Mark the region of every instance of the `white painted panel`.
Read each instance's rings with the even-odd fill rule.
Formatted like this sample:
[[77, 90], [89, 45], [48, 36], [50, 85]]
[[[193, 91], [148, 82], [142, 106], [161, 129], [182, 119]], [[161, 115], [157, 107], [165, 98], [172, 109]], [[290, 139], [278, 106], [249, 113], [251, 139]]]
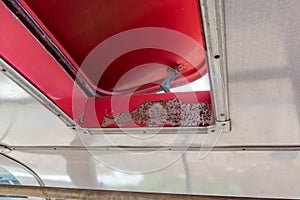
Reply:
[[[103, 163], [93, 160], [87, 152], [77, 151], [55, 151], [28, 153], [14, 151], [11, 155], [22, 160], [31, 167], [38, 172], [48, 186], [55, 186], [111, 189], [137, 191], [167, 192], [176, 193], [208, 194], [223, 195], [263, 197], [289, 197], [300, 198], [299, 193], [299, 184], [300, 174], [298, 173], [300, 165], [300, 158], [298, 152], [211, 152], [208, 156], [203, 159], [198, 159], [197, 152], [189, 152], [186, 154], [187, 168], [184, 168], [183, 159], [178, 159], [175, 163], [155, 172], [142, 174], [128, 173], [113, 170], [104, 166]], [[120, 162], [125, 162], [128, 164], [137, 164], [143, 161], [121, 160], [122, 154], [119, 155]]]

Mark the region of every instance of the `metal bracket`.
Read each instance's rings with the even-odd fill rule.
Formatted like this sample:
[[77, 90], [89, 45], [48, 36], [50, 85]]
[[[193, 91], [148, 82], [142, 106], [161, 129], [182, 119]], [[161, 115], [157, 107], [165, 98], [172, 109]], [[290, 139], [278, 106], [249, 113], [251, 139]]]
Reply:
[[223, 132], [227, 133], [231, 131], [231, 121], [229, 120], [225, 121], [216, 121], [214, 125], [212, 126], [207, 127], [207, 133], [211, 132], [215, 132], [221, 130], [222, 133], [225, 133]]
[[181, 73], [176, 69], [178, 68], [176, 65], [176, 68], [169, 68], [170, 73], [166, 78], [160, 85], [161, 89], [165, 92], [170, 92], [170, 89], [172, 80], [173, 80]]

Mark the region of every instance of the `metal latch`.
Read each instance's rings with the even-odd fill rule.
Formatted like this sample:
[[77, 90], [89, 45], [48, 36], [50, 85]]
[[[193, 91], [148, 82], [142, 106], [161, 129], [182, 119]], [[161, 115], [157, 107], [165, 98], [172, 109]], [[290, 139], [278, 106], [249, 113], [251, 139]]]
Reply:
[[183, 68], [183, 65], [179, 65], [173, 68], [169, 68], [170, 73], [169, 74], [166, 78], [160, 85], [161, 89], [165, 92], [170, 92], [171, 83], [180, 73], [180, 71], [179, 70]]

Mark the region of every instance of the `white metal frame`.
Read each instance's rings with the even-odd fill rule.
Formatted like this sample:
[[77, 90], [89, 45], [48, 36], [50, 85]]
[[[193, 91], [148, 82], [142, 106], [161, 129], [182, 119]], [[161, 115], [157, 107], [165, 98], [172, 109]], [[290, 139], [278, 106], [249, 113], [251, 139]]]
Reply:
[[225, 28], [224, 1], [222, 0], [200, 0], [200, 4], [206, 43], [207, 51], [208, 63], [208, 67], [211, 85], [212, 95], [216, 120], [218, 122], [226, 123], [230, 123], [228, 95], [227, 63], [226, 44]]

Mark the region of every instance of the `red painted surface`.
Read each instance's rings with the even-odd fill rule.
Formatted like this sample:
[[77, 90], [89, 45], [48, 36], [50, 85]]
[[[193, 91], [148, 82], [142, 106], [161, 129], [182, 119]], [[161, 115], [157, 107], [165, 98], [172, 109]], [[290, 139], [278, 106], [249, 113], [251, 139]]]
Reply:
[[[206, 73], [206, 67], [202, 67], [198, 69], [194, 68], [190, 62], [174, 53], [169, 52], [164, 50], [155, 49], [147, 49], [143, 49], [132, 51], [121, 56], [111, 63], [109, 67], [105, 71], [99, 82], [98, 86], [101, 88], [105, 88], [108, 91], [118, 92], [121, 91], [129, 91], [123, 93], [130, 93], [130, 88], [136, 93], [144, 93], [156, 91], [160, 90], [159, 84], [170, 74], [166, 67], [162, 67], [157, 64], [161, 64], [167, 66], [174, 66], [178, 64], [184, 65], [184, 69], [181, 71], [181, 75], [176, 79], [172, 81], [172, 87], [187, 84], [199, 78]], [[202, 65], [203, 66], [206, 64], [204, 59]], [[126, 67], [119, 67], [125, 65], [123, 64], [126, 63]], [[114, 73], [117, 71], [119, 73]], [[140, 68], [141, 70], [136, 69]]]
[[[79, 68], [92, 50], [98, 45], [115, 35], [133, 29], [147, 27], [154, 27], [171, 30], [184, 35], [195, 41], [200, 47], [204, 46], [198, 0], [112, 0], [108, 1], [94, 0], [85, 1], [79, 0], [53, 0], [49, 1], [31, 0], [20, 0], [35, 19], [54, 39], [77, 68]], [[194, 55], [177, 55], [170, 52], [157, 54], [157, 49], [148, 48], [145, 44], [145, 48], [137, 49], [138, 52], [124, 52], [118, 56], [123, 58], [117, 58], [108, 65], [104, 64], [103, 59], [106, 55], [97, 55], [90, 66], [81, 68], [88, 82], [99, 92], [110, 95], [112, 91], [126, 93], [126, 90], [133, 89], [137, 91], [144, 92], [159, 90], [159, 87], [146, 83], [153, 82], [160, 82], [169, 74], [166, 70], [163, 74], [160, 70], [155, 71], [155, 63], [162, 63], [170, 65], [185, 64], [185, 70], [182, 77], [173, 82], [175, 85], [179, 85], [196, 80], [206, 72], [205, 52], [194, 52]], [[153, 62], [155, 75], [144, 73], [144, 81], [140, 80], [133, 75], [127, 78], [128, 87], [118, 88], [114, 87], [119, 79], [127, 72], [142, 63], [148, 63]], [[191, 47], [185, 45], [181, 39], [174, 39], [167, 41], [170, 36], [162, 32], [160, 37], [156, 38], [154, 42], [177, 44], [181, 51], [186, 52], [192, 52]], [[120, 48], [129, 48], [136, 42], [134, 39], [127, 44], [126, 42], [118, 43], [117, 47], [110, 46], [111, 51], [116, 51]], [[198, 61], [191, 63], [186, 60], [186, 57], [198, 57]], [[147, 32], [143, 35], [145, 41], [149, 40], [151, 33]], [[143, 90], [136, 90], [138, 86], [145, 85]], [[104, 68], [106, 69], [105, 73], [101, 73]]]
[[[0, 40], [0, 57], [7, 61], [11, 65], [23, 76], [29, 81], [67, 114], [72, 118], [77, 119], [85, 107], [86, 98], [80, 88], [74, 86], [74, 82], [65, 72], [61, 67], [45, 49], [7, 8], [0, 1], [0, 31], [1, 35]], [[72, 102], [74, 98], [78, 105], [73, 111]]]
[[[30, 11], [32, 15], [48, 33], [51, 38], [78, 69], [85, 56], [99, 43], [121, 31], [142, 26], [154, 26], [167, 28], [175, 30], [186, 35], [199, 45], [203, 47], [202, 35], [197, 1], [191, 0], [167, 0], [161, 1], [155, 0], [151, 1], [145, 0], [100, 1], [96, 0], [85, 1], [77, 0], [52, 1], [25, 0], [34, 12]], [[77, 87], [72, 79], [18, 19], [0, 2], [0, 57], [9, 63], [9, 64], [67, 114], [83, 127], [100, 128], [100, 122], [105, 114], [112, 112], [111, 99], [114, 103], [114, 112], [128, 111], [129, 104], [129, 110], [135, 108], [146, 100], [155, 101], [172, 99], [176, 94], [183, 102], [190, 103], [200, 101], [210, 102], [210, 92], [201, 92], [157, 94], [134, 94], [130, 99], [130, 103], [125, 106], [124, 102], [129, 97], [125, 95], [120, 96], [86, 97], [81, 88]], [[159, 49], [146, 48], [128, 52], [117, 57], [110, 65], [97, 84], [102, 91], [110, 92], [114, 90], [125, 90], [123, 84], [116, 86], [116, 84], [124, 74], [140, 65], [152, 63], [158, 63], [168, 65], [183, 63], [185, 67], [182, 72], [182, 76], [173, 83], [177, 85], [189, 82], [198, 78], [206, 72], [205, 58], [198, 59], [202, 55], [191, 55], [191, 61], [203, 61], [200, 66], [196, 66], [178, 54]], [[128, 76], [124, 84], [133, 84], [129, 88], [133, 88], [140, 92], [150, 92], [157, 89], [161, 78], [166, 76], [166, 74], [149, 75], [147, 70], [142, 70], [142, 74], [133, 73], [136, 78]], [[189, 45], [179, 44], [175, 40], [173, 48], [182, 47], [181, 52], [189, 52]], [[88, 68], [85, 75], [93, 81], [92, 74], [98, 69]], [[80, 124], [79, 117], [84, 114], [84, 123]], [[147, 85], [143, 85], [143, 79], [152, 83]], [[159, 44], [165, 41], [153, 41]], [[143, 75], [146, 75], [142, 79], [138, 79]], [[150, 71], [155, 68], [150, 67]]]

